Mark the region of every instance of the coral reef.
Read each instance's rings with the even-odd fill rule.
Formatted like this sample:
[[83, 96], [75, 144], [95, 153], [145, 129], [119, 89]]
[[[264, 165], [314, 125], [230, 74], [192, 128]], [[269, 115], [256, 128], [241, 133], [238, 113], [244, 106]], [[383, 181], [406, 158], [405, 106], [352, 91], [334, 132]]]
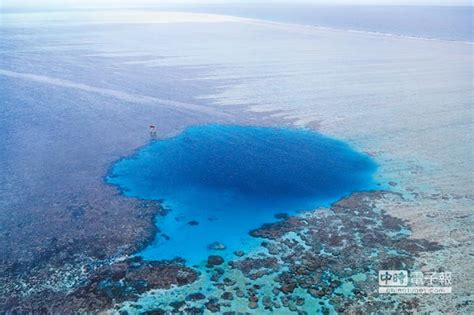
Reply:
[[[194, 314], [187, 311], [235, 314], [235, 312], [266, 313], [273, 312], [307, 314], [316, 312], [324, 314], [335, 313], [367, 313], [383, 311], [398, 313], [421, 311], [423, 306], [419, 298], [377, 294], [378, 270], [389, 269], [399, 269], [418, 270], [416, 259], [421, 253], [438, 251], [443, 248], [440, 244], [422, 239], [411, 238], [410, 226], [407, 222], [388, 215], [383, 209], [383, 204], [405, 202], [399, 194], [380, 191], [355, 193], [340, 200], [327, 209], [320, 209], [291, 217], [281, 217], [282, 221], [264, 225], [250, 232], [252, 236], [263, 239], [260, 247], [248, 253], [238, 252], [234, 259], [225, 264], [215, 256], [211, 256], [202, 277], [211, 279], [212, 290], [204, 290], [196, 295], [160, 305], [163, 311], [177, 311]], [[172, 307], [179, 301], [184, 301], [178, 308]], [[219, 266], [211, 262], [218, 259]]]
[[196, 271], [188, 267], [184, 266], [184, 262], [180, 260], [161, 262], [155, 262], [143, 261], [139, 256], [120, 260], [112, 264], [101, 266], [92, 273], [83, 285], [66, 295], [56, 294], [52, 292], [42, 292], [22, 301], [17, 298], [11, 298], [6, 301], [3, 312], [7, 311], [20, 314], [31, 313], [66, 314], [105, 310], [113, 307], [115, 303], [133, 300], [143, 293], [153, 289], [169, 289], [173, 286], [182, 286], [194, 282], [198, 276]]

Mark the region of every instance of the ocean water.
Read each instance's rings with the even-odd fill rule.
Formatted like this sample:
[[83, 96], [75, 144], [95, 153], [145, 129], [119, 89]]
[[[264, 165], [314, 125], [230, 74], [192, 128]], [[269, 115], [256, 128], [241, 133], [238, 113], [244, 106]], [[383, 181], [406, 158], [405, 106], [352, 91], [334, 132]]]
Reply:
[[[347, 144], [307, 130], [219, 125], [205, 125], [187, 129], [176, 137], [152, 142], [131, 157], [122, 159], [114, 165], [107, 179], [109, 183], [119, 186], [125, 195], [143, 199], [162, 200], [170, 211], [167, 216], [158, 218], [157, 225], [160, 231], [152, 244], [139, 254], [148, 259], [168, 259], [179, 257], [186, 259], [188, 263], [197, 264], [204, 261], [211, 253], [228, 254], [251, 245], [255, 242], [248, 235], [249, 231], [265, 223], [275, 221], [274, 215], [281, 212], [295, 213], [325, 205], [355, 191], [374, 188], [373, 174], [377, 166], [369, 157], [350, 148]], [[208, 248], [214, 241], [226, 245], [225, 251]]]
[[321, 27], [405, 36], [432, 39], [473, 42], [474, 38], [472, 24], [474, 8], [470, 6], [455, 6], [377, 5], [325, 5], [285, 3], [273, 4], [258, 4], [232, 3], [232, 4], [188, 6], [183, 6], [182, 10], [221, 14], [295, 24]]
[[[260, 23], [214, 16], [147, 11], [90, 11], [78, 12], [0, 12], [0, 93], [1, 97], [0, 138], [0, 213], [1, 226], [15, 227], [10, 220], [35, 223], [24, 235], [12, 230], [10, 235], [17, 237], [23, 248], [36, 248], [37, 235], [62, 234], [61, 230], [45, 226], [42, 216], [48, 208], [49, 217], [61, 216], [72, 200], [88, 203], [114, 205], [109, 202], [116, 195], [105, 193], [103, 178], [109, 165], [148, 141], [148, 124], [156, 123], [159, 135], [165, 137], [192, 124], [210, 122], [226, 123], [226, 119], [256, 124], [255, 115], [299, 126], [316, 126], [321, 133], [346, 141], [361, 151], [371, 152], [380, 166], [376, 175], [378, 180], [400, 182], [404, 177], [410, 185], [425, 186], [442, 185], [456, 192], [472, 190], [472, 180], [468, 173], [472, 158], [472, 44], [447, 41], [430, 41], [379, 35]], [[73, 220], [60, 225], [81, 232], [83, 228]], [[430, 165], [430, 171], [420, 171], [420, 165]], [[12, 251], [2, 251], [5, 256], [13, 257]], [[105, 212], [114, 213], [111, 209], [99, 206]]]
[[[198, 5], [187, 3], [164, 3], [151, 6], [107, 7], [107, 11], [119, 12], [127, 9], [141, 11], [145, 9], [149, 12], [159, 12], [163, 11], [176, 12], [189, 12], [231, 16], [300, 25], [384, 34], [430, 39], [470, 42], [474, 42], [474, 35], [472, 22], [474, 13], [474, 6], [398, 5], [320, 5], [308, 3], [249, 3], [229, 2], [222, 4], [215, 3], [211, 4], [202, 3]], [[30, 8], [11, 6], [6, 6], [1, 10], [2, 18], [1, 23], [7, 25], [12, 21], [10, 17], [22, 15], [21, 23], [24, 24], [33, 18], [48, 24], [61, 20], [67, 16], [67, 24], [71, 24], [84, 19], [71, 17], [71, 13], [98, 12], [104, 11], [102, 7], [92, 7], [85, 9], [63, 7], [50, 7], [35, 6]], [[97, 22], [104, 18], [98, 14], [88, 21]], [[49, 15], [44, 21], [45, 13]], [[146, 18], [141, 22], [149, 22]]]
[[[360, 152], [369, 152], [379, 165], [375, 175], [377, 182], [395, 181], [397, 190], [449, 194], [457, 198], [440, 202], [428, 198], [420, 199], [414, 209], [387, 207], [411, 222], [421, 221], [427, 211], [439, 211], [441, 218], [446, 213], [464, 213], [472, 208], [470, 199], [456, 199], [473, 194], [472, 175], [465, 170], [472, 169], [472, 43], [465, 43], [472, 34], [472, 8], [412, 8], [384, 7], [384, 14], [368, 7], [332, 11], [340, 17], [323, 14], [324, 9], [297, 7], [293, 18], [287, 9], [247, 9], [242, 15], [229, 6], [223, 14], [268, 20], [272, 23], [209, 15], [173, 14], [156, 10], [125, 12], [119, 10], [68, 12], [0, 12], [0, 223], [3, 233], [0, 239], [0, 258], [21, 261], [38, 258], [37, 253], [48, 252], [52, 238], [94, 242], [98, 239], [114, 242], [118, 232], [126, 236], [134, 220], [119, 220], [130, 205], [103, 179], [110, 165], [121, 158], [130, 156], [149, 141], [148, 125], [155, 122], [160, 137], [166, 138], [191, 125], [211, 123], [259, 124], [257, 117], [287, 125], [316, 128], [321, 133], [344, 141]], [[171, 212], [156, 223], [160, 230], [153, 244], [139, 254], [151, 259], [174, 256], [184, 249], [171, 246], [179, 243], [179, 235], [194, 263], [199, 263], [201, 255], [213, 252], [206, 249], [209, 242], [222, 241], [231, 251], [234, 246], [254, 246], [246, 232], [263, 222], [272, 222], [276, 212], [296, 212], [304, 207], [304, 197], [279, 203], [272, 199], [259, 208], [245, 208], [253, 220], [240, 220], [217, 207], [222, 196], [201, 200], [205, 187], [197, 191], [185, 191], [177, 198], [164, 200]], [[448, 235], [452, 230], [465, 228], [462, 220], [452, 219], [448, 224], [437, 220], [422, 221], [439, 235]], [[139, 154], [160, 147], [154, 143], [137, 152], [134, 158], [121, 160], [117, 166], [143, 162]], [[308, 25], [363, 31], [358, 33], [297, 26]], [[308, 199], [309, 207], [330, 202], [327, 198]], [[237, 210], [234, 195], [229, 194], [226, 210]], [[86, 210], [83, 218], [74, 218], [74, 208], [84, 205]], [[454, 264], [451, 269], [463, 275], [462, 264]], [[356, 10], [372, 10], [371, 16], [358, 15]], [[149, 190], [147, 198], [158, 198], [158, 191]], [[154, 306], [165, 294], [151, 296]], [[166, 238], [163, 234], [170, 234], [170, 241], [158, 251]], [[421, 40], [408, 37], [449, 39], [447, 40]], [[50, 280], [56, 285], [64, 279], [59, 276]], [[371, 33], [399, 34], [404, 36], [383, 36]], [[217, 13], [203, 7], [194, 11]], [[135, 190], [129, 188], [125, 193], [132, 196]], [[201, 211], [207, 203], [214, 208]], [[188, 224], [192, 219], [200, 224], [193, 226]], [[51, 282], [45, 282], [45, 289], [51, 289]], [[216, 216], [206, 215], [211, 209]], [[194, 245], [201, 238], [207, 241]]]

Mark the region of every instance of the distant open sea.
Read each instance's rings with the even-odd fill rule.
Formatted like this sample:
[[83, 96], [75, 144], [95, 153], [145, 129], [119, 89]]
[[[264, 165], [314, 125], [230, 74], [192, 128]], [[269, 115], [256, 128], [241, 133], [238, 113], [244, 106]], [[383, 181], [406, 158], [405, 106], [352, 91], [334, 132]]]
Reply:
[[462, 41], [472, 42], [474, 38], [472, 28], [473, 7], [453, 6], [337, 6], [295, 5], [265, 5], [257, 6], [256, 5], [228, 5], [200, 7], [193, 8], [193, 11], [201, 11], [223, 14], [235, 15], [242, 17], [262, 19], [288, 23], [370, 32], [435, 39]]
[[244, 4], [212, 5], [184, 8], [196, 12], [201, 12], [232, 15], [242, 17], [269, 20], [278, 22], [359, 31], [432, 39], [473, 42], [474, 41], [472, 20], [474, 11], [472, 6], [371, 6], [367, 5], [349, 6], [328, 6], [299, 4], [264, 5]]
[[[145, 8], [152, 10], [159, 10], [219, 14], [294, 24], [346, 30], [385, 34], [419, 38], [469, 42], [474, 42], [473, 27], [473, 20], [474, 6], [424, 6], [406, 5], [402, 6], [388, 5], [334, 5], [288, 4], [241, 4], [237, 3], [215, 4], [205, 4], [193, 5], [176, 3], [178, 4], [162, 4]], [[44, 7], [25, 8], [19, 7], [0, 7], [0, 14], [34, 12], [76, 10], [84, 10], [84, 8]], [[123, 10], [124, 6], [113, 8], [108, 5], [107, 10]], [[95, 8], [88, 6], [87, 11]], [[130, 10], [136, 7], [125, 7]], [[142, 9], [145, 7], [141, 6], [136, 8]]]

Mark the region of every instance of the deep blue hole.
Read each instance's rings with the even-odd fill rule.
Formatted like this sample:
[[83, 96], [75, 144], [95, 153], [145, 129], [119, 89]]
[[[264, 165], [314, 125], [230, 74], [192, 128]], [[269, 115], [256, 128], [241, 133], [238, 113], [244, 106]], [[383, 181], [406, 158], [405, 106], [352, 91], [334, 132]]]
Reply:
[[108, 182], [119, 186], [126, 195], [145, 199], [162, 200], [172, 210], [168, 216], [156, 220], [160, 233], [152, 244], [140, 254], [149, 259], [168, 259], [177, 256], [187, 259], [190, 263], [199, 263], [216, 250], [207, 248], [209, 244], [216, 241], [225, 245], [227, 250], [216, 252], [225, 255], [233, 250], [249, 248], [254, 242], [248, 235], [249, 230], [274, 220], [273, 216], [279, 212], [294, 213], [323, 206], [355, 191], [373, 189], [373, 175], [377, 165], [367, 155], [357, 152], [345, 143], [308, 130], [219, 125], [207, 125], [189, 128], [176, 137], [153, 142], [140, 150], [132, 157], [123, 159], [115, 164], [108, 178]]

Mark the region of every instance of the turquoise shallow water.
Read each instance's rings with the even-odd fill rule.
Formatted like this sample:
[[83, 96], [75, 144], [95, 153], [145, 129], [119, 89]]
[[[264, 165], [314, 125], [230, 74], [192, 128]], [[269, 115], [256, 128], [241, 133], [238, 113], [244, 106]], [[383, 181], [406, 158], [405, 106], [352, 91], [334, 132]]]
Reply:
[[[281, 212], [292, 214], [326, 205], [354, 191], [374, 188], [373, 174], [377, 166], [368, 156], [355, 151], [345, 143], [308, 130], [217, 125], [190, 127], [176, 137], [152, 142], [132, 156], [118, 161], [113, 167], [107, 179], [109, 183], [119, 186], [124, 194], [131, 197], [163, 201], [165, 206], [171, 210], [168, 215], [157, 219], [157, 225], [160, 231], [154, 242], [140, 253], [146, 259], [166, 259], [182, 257], [192, 264], [199, 264], [211, 254], [229, 255], [232, 251], [253, 246], [257, 240], [248, 236], [249, 231], [266, 223], [275, 221], [274, 215]], [[226, 250], [216, 250], [208, 247], [212, 242], [220, 242], [226, 246]]]

